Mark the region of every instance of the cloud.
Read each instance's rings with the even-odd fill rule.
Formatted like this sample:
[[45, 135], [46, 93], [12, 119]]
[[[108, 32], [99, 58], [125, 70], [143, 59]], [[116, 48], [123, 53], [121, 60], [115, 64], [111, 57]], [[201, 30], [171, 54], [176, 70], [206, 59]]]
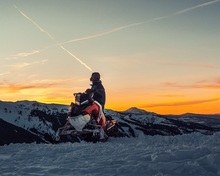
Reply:
[[164, 97], [172, 98], [175, 97], [184, 97], [184, 95], [178, 94], [156, 94], [153, 96]]
[[14, 55], [10, 55], [15, 58], [20, 57], [25, 57], [36, 54], [40, 52], [40, 50], [32, 50], [34, 51], [26, 52], [21, 52]]
[[31, 67], [31, 66], [40, 64], [44, 64], [49, 61], [46, 59], [44, 59], [44, 60], [32, 62], [21, 62], [11, 65], [9, 65], [10, 69], [9, 67], [9, 71], [1, 73], [0, 72], [0, 76], [11, 75], [9, 74], [14, 74], [14, 75], [21, 71], [23, 69], [27, 67]]
[[162, 86], [169, 87], [179, 87], [178, 83], [174, 82], [163, 82], [159, 84]]
[[40, 50], [32, 50], [28, 52], [21, 52], [14, 54], [12, 54], [5, 58], [0, 59], [0, 62], [4, 60], [14, 60], [27, 57], [33, 55], [40, 53], [49, 48], [51, 47], [46, 47]]
[[10, 72], [3, 72], [5, 73], [0, 73], [0, 76], [4, 76], [5, 75], [10, 74]]
[[47, 91], [52, 88], [53, 89], [57, 89], [55, 88], [62, 87], [66, 82], [67, 84], [70, 80], [69, 79], [63, 80], [53, 80], [45, 79], [43, 80], [33, 80], [29, 82], [31, 83], [11, 83], [7, 81], [1, 82], [0, 83], [0, 93], [18, 93], [22, 91], [29, 90], [42, 90]]
[[182, 89], [219, 89], [220, 87], [220, 78], [214, 78], [216, 79], [204, 80], [200, 81], [194, 84], [188, 85], [178, 84], [180, 83], [174, 82], [164, 82], [160, 83], [160, 85], [166, 87], [170, 87]]
[[60, 80], [55, 80], [46, 79], [42, 80], [30, 80], [24, 83], [20, 83], [10, 82], [6, 81], [0, 82], [0, 90], [1, 98], [7, 100], [7, 101], [28, 100], [32, 100], [41, 102], [54, 103], [58, 103], [69, 104], [69, 102], [73, 101], [73, 97], [72, 93], [68, 93], [68, 92], [72, 92], [72, 88], [68, 86], [71, 80], [70, 79]]
[[157, 62], [157, 64], [164, 65], [178, 66], [187, 67], [201, 68], [216, 69], [220, 69], [220, 66], [217, 66], [205, 64], [191, 64], [177, 63], [169, 63], [161, 62]]
[[30, 85], [14, 84], [7, 85], [5, 84], [0, 84], [0, 93], [18, 93], [24, 90], [36, 89], [40, 89], [45, 88], [49, 86], [51, 85], [46, 85], [42, 87], [43, 86], [35, 85]]
[[193, 105], [206, 103], [220, 101], [220, 98], [215, 98], [211, 99], [207, 99], [199, 100], [186, 101], [178, 102], [167, 103], [163, 103], [149, 104], [142, 107], [144, 108], [148, 108], [161, 107], [176, 106], [182, 106]]
[[43, 64], [44, 64], [49, 61], [46, 59], [44, 59], [44, 60], [32, 62], [22, 62], [12, 65], [11, 66], [12, 69], [8, 72], [12, 73], [16, 72], [26, 67], [30, 67], [34, 65]]

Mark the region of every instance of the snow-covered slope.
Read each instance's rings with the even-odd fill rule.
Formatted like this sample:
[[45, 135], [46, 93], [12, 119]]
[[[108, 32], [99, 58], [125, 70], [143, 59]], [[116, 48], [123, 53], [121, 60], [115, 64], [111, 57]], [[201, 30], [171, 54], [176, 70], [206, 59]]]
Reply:
[[117, 176], [115, 175], [124, 176], [209, 176], [215, 176], [220, 175], [220, 169], [219, 165], [220, 161], [220, 133], [216, 133], [210, 136], [197, 133], [189, 134], [173, 136], [147, 136], [141, 135], [136, 138], [111, 138], [107, 143], [88, 143], [84, 142], [78, 143], [68, 143], [55, 145], [49, 144], [12, 144], [8, 146], [0, 146], [0, 168], [1, 176], [15, 175], [17, 176], [40, 175], [67, 176], [71, 175], [78, 176]]
[[30, 175], [61, 175], [65, 176], [74, 175], [86, 175], [90, 176], [111, 175], [129, 176], [138, 175], [163, 176], [215, 176], [220, 175], [220, 115], [206, 115], [186, 114], [179, 116], [166, 116], [140, 110], [136, 108], [132, 108], [124, 112], [118, 112], [111, 110], [105, 110], [107, 114], [118, 120], [122, 128], [128, 137], [120, 138], [109, 138], [108, 142], [102, 143], [89, 143], [85, 142], [77, 143], [44, 144], [44, 133], [49, 132], [52, 136], [57, 129], [65, 123], [68, 107], [64, 105], [46, 104], [35, 102], [26, 101], [14, 102], [0, 102], [0, 138], [4, 143], [0, 144], [0, 176], [13, 175], [19, 176]]
[[59, 122], [59, 118], [66, 114], [68, 110], [68, 106], [55, 104], [48, 104], [40, 103], [33, 101], [19, 101], [14, 103], [12, 102], [4, 102], [0, 101], [0, 118], [9, 123], [13, 124], [29, 131], [37, 132], [42, 134], [47, 133], [48, 133], [54, 136], [55, 132], [53, 128], [53, 124], [54, 120]]
[[0, 145], [15, 143], [42, 143], [46, 142], [46, 141], [37, 135], [34, 134], [24, 129], [9, 123], [5, 122], [4, 120], [0, 119]]
[[[122, 129], [127, 137], [137, 137], [141, 135], [150, 135], [152, 136], [157, 135], [170, 136], [177, 135], [186, 134], [194, 132], [198, 132], [204, 134], [212, 134], [216, 132], [220, 131], [220, 115], [207, 115], [185, 114], [180, 116], [168, 115], [170, 116], [160, 115], [155, 113], [149, 112], [135, 108], [130, 108], [129, 110], [122, 112], [118, 112], [111, 110], [106, 110], [106, 114], [111, 116], [118, 121]], [[11, 124], [22, 128], [26, 130], [30, 133], [39, 137], [44, 141], [45, 140], [44, 135], [46, 133], [53, 137], [58, 128], [64, 125], [66, 121], [67, 114], [69, 107], [65, 105], [53, 104], [46, 104], [37, 102], [29, 101], [8, 102], [4, 102], [0, 101], [0, 119]]]

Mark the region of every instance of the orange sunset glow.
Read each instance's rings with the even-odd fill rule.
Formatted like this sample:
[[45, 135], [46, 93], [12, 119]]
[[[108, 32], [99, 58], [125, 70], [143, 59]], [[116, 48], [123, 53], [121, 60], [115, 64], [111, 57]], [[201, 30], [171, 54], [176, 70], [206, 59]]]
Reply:
[[1, 41], [0, 64], [0, 101], [15, 101], [26, 100], [69, 105], [74, 100], [73, 93], [84, 91], [91, 86], [89, 79], [93, 71], [100, 72], [102, 82], [106, 90], [106, 109], [121, 111], [134, 107], [161, 114], [181, 114], [185, 113], [216, 114], [220, 113], [220, 31], [220, 22], [218, 18], [220, 14], [220, 1], [216, 0], [181, 1], [171, 0], [165, 1], [161, 0], [156, 2], [151, 0], [141, 1], [96, 1], [54, 1], [51, 5], [51, 0], [29, 2], [12, 0], [2, 2], [0, 8], [1, 14], [0, 18], [2, 25], [0, 33]]

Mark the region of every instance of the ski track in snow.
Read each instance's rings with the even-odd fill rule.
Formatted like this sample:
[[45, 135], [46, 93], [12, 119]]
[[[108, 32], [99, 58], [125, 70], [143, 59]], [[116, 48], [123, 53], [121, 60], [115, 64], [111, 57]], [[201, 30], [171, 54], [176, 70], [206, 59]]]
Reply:
[[191, 134], [176, 136], [146, 136], [142, 135], [137, 138], [110, 138], [108, 142], [102, 143], [88, 143], [84, 142], [78, 143], [66, 143], [54, 145], [52, 144], [13, 144], [0, 146], [0, 176], [7, 176], [12, 175], [21, 176], [32, 175], [41, 176], [45, 175], [62, 176], [67, 176], [71, 175], [78, 176], [84, 175], [89, 176], [102, 176], [106, 175], [119, 176], [138, 176], [142, 175], [153, 176], [188, 176], [192, 175], [197, 176], [213, 176], [220, 175], [220, 132], [209, 136], [195, 133]]

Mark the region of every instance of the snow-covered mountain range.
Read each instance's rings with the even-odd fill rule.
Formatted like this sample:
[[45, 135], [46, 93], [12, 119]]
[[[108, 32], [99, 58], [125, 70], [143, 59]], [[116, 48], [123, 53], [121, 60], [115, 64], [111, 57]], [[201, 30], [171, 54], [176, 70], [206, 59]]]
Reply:
[[[48, 104], [31, 101], [5, 102], [0, 101], [0, 145], [15, 143], [30, 143], [34, 142], [39, 143], [46, 143], [45, 135], [43, 134], [47, 133], [52, 136], [55, 136], [57, 129], [65, 124], [68, 110], [69, 110], [69, 106], [57, 104]], [[106, 114], [111, 116], [118, 121], [120, 125], [127, 137], [137, 137], [144, 134], [152, 136], [156, 135], [171, 136], [184, 134], [196, 132], [208, 135], [220, 131], [220, 115], [204, 115], [194, 114], [172, 115], [161, 115], [151, 112], [149, 112], [135, 108], [131, 108], [123, 112], [119, 112], [111, 110], [106, 110]]]

